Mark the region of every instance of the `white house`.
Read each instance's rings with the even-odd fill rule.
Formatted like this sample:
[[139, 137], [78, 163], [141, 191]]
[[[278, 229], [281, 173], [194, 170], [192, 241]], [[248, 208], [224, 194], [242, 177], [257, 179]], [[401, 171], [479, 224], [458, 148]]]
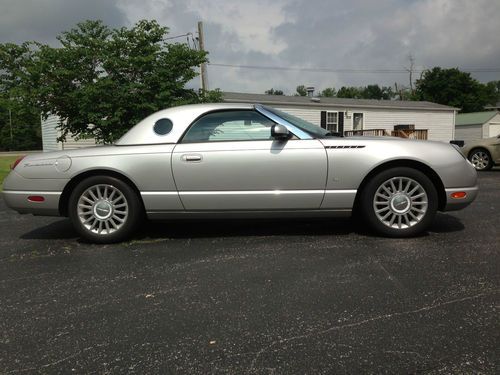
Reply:
[[46, 120], [42, 119], [41, 123], [43, 151], [54, 151], [68, 149], [74, 149], [95, 146], [96, 144], [95, 140], [91, 138], [89, 139], [81, 139], [77, 140], [70, 135], [67, 136], [65, 142], [58, 142], [57, 139], [61, 136], [62, 132], [58, 129], [59, 121], [59, 117], [54, 115], [50, 115]]
[[458, 114], [456, 117], [456, 128], [455, 132], [456, 134], [455, 138], [458, 140], [462, 140], [466, 141], [492, 137], [496, 136], [500, 134], [500, 112], [496, 111], [488, 111]]
[[[269, 105], [323, 127], [333, 132], [350, 135], [354, 134], [375, 135], [393, 135], [397, 129], [407, 129], [404, 135], [414, 138], [434, 140], [448, 142], [455, 139], [455, 113], [459, 109], [430, 102], [408, 101], [347, 99], [339, 98], [287, 96], [224, 92], [223, 101], [230, 103], [257, 103]], [[85, 147], [96, 145], [94, 139], [76, 140], [69, 136], [64, 144], [56, 141], [60, 133], [57, 129], [58, 117], [52, 116], [42, 123], [43, 150], [47, 151]]]
[[426, 139], [448, 142], [454, 138], [456, 108], [429, 102], [417, 101], [374, 100], [302, 96], [287, 96], [225, 92], [223, 101], [233, 103], [239, 102], [252, 103], [258, 103], [271, 106], [306, 120], [334, 132], [352, 134], [355, 129], [358, 134], [364, 133], [369, 135], [381, 133], [369, 130], [385, 130], [385, 134], [390, 135], [395, 129], [413, 128], [417, 130], [427, 130], [427, 135]]

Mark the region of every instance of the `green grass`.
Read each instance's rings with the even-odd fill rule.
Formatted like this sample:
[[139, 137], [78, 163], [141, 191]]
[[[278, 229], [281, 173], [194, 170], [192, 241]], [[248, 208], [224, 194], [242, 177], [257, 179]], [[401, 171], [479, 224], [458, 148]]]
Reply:
[[4, 178], [5, 178], [10, 171], [10, 165], [19, 157], [17, 156], [0, 156], [0, 191], [2, 190], [2, 186]]

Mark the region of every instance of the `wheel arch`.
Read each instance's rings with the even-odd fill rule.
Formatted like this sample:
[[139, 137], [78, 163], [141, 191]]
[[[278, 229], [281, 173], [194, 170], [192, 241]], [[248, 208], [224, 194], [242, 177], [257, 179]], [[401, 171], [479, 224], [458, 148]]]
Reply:
[[482, 150], [488, 153], [488, 154], [491, 159], [491, 152], [488, 148], [488, 147], [482, 145], [478, 145], [476, 146], [475, 146], [468, 152], [467, 157], [470, 161], [469, 157], [470, 158], [474, 151], [481, 150]]
[[429, 166], [419, 161], [408, 159], [400, 159], [396, 160], [388, 161], [373, 168], [364, 178], [358, 188], [354, 204], [354, 210], [358, 211], [360, 197], [367, 183], [375, 176], [385, 170], [391, 168], [402, 167], [413, 168], [425, 174], [431, 181], [435, 187], [438, 195], [438, 210], [443, 210], [446, 205], [446, 194], [444, 185], [438, 174]]
[[71, 193], [78, 184], [85, 179], [89, 177], [98, 176], [104, 176], [113, 177], [118, 179], [129, 185], [136, 193], [140, 203], [144, 210], [144, 203], [141, 195], [139, 190], [133, 181], [129, 178], [121, 173], [113, 170], [103, 169], [94, 169], [92, 170], [88, 170], [78, 174], [72, 177], [72, 179], [68, 182], [64, 188], [59, 201], [59, 212], [61, 216], [68, 216], [68, 210], [69, 200]]

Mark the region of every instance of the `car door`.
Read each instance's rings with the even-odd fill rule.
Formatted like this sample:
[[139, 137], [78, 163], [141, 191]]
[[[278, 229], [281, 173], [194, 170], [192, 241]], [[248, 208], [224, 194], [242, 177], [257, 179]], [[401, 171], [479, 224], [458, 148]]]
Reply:
[[500, 164], [500, 135], [499, 135], [495, 138], [494, 139], [492, 147], [493, 148], [492, 157], [493, 159], [495, 164]]
[[275, 140], [271, 138], [271, 128], [275, 123], [255, 110], [214, 111], [204, 115], [193, 123], [174, 150], [172, 156], [172, 169], [176, 185], [182, 202], [186, 210], [194, 211], [203, 210], [277, 210], [300, 209], [319, 209], [324, 195], [327, 173], [327, 156], [324, 148], [319, 141], [312, 139], [301, 139]]

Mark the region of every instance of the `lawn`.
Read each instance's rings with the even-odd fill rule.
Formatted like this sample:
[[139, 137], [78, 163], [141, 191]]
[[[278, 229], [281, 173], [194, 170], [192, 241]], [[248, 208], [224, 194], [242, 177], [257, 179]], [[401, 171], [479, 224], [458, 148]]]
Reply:
[[2, 189], [3, 180], [10, 171], [10, 165], [19, 157], [17, 156], [0, 156], [0, 192]]

